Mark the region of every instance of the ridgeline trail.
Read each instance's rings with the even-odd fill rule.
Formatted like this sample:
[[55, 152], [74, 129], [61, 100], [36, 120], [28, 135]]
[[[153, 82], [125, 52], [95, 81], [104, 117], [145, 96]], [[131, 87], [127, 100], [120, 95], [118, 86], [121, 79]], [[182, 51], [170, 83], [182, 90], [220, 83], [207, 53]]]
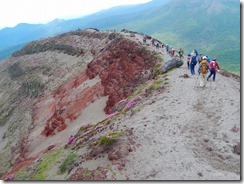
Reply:
[[[109, 95], [103, 97], [104, 85], [99, 75], [90, 80], [85, 70], [88, 63], [95, 60], [99, 65], [95, 69], [107, 68], [107, 63], [99, 64], [113, 58], [112, 52], [105, 52], [104, 58], [99, 56], [103, 55], [104, 45], [108, 40], [106, 35], [99, 40], [100, 33], [91, 30], [84, 33], [88, 35], [94, 33], [95, 38], [85, 54], [81, 68], [80, 59], [59, 53], [45, 53], [45, 57], [51, 59], [57, 57], [59, 62], [58, 66], [66, 65], [68, 70], [61, 69], [56, 73], [64, 72], [63, 77], [53, 78], [50, 89], [41, 100], [35, 103], [35, 114], [33, 119], [36, 123], [30, 131], [22, 150], [26, 159], [11, 169], [3, 178], [9, 174], [16, 174], [20, 168], [26, 168], [29, 178], [35, 178], [39, 173], [46, 180], [155, 180], [240, 180], [240, 153], [237, 146], [240, 150], [240, 81], [232, 77], [227, 77], [217, 72], [216, 81], [209, 80], [205, 88], [200, 88], [198, 74], [191, 76], [186, 63], [186, 56], [183, 60], [183, 65], [157, 76], [163, 86], [150, 91], [149, 85], [153, 84], [158, 79], [151, 79], [138, 86], [140, 98], [139, 105], [127, 111], [120, 110], [113, 118], [108, 118], [104, 110]], [[101, 137], [115, 131], [117, 136], [121, 135], [113, 145], [107, 146], [102, 146], [98, 144]], [[47, 126], [45, 122], [60, 122], [61, 117], [68, 121], [67, 126], [59, 132], [55, 131], [50, 133], [48, 128], [55, 124]], [[58, 174], [61, 165], [68, 156], [74, 153], [77, 157], [66, 173]], [[156, 53], [160, 53], [164, 62], [172, 59], [165, 50], [151, 45], [148, 38], [146, 47]], [[129, 74], [131, 59], [125, 62], [127, 55], [122, 57], [113, 50], [118, 60], [110, 60], [112, 64], [121, 62]], [[136, 42], [141, 45], [144, 37], [140, 34], [120, 33], [125, 37]], [[50, 160], [50, 166], [42, 156], [50, 153], [61, 148], [60, 155]], [[81, 37], [70, 35], [69, 39], [74, 38], [80, 45], [90, 43], [87, 37]], [[75, 142], [64, 148], [70, 135], [77, 135]], [[48, 165], [42, 166], [47, 170], [39, 171], [39, 167], [43, 162]], [[115, 69], [123, 67], [120, 65], [113, 65]], [[113, 68], [104, 75], [112, 74]], [[134, 57], [142, 60], [137, 53]], [[132, 72], [139, 68], [137, 64]], [[114, 84], [122, 84], [115, 80]], [[48, 131], [43, 131], [45, 126]], [[117, 94], [117, 90], [111, 91]], [[60, 87], [54, 89], [55, 85]], [[98, 53], [98, 57], [93, 56]], [[139, 59], [134, 61], [139, 63]]]

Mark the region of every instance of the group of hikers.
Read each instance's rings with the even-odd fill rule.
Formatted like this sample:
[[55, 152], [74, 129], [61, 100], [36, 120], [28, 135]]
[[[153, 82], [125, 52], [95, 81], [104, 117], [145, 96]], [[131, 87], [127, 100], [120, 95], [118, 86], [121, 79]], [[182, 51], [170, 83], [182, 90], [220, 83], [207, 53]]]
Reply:
[[[212, 60], [207, 56], [203, 56], [202, 53], [198, 54], [198, 52], [195, 48], [190, 55], [189, 53], [187, 56], [187, 66], [190, 71], [191, 75], [195, 75], [195, 67], [197, 64], [198, 62], [198, 71], [200, 78], [200, 87], [206, 87], [207, 82], [213, 75], [213, 81], [215, 81], [216, 77], [216, 72], [220, 70], [219, 64], [216, 58], [213, 58]], [[208, 71], [210, 71], [209, 75], [208, 72]]]
[[[151, 45], [155, 46], [157, 50], [158, 48], [159, 50], [159, 46], [160, 47], [164, 48], [165, 47], [167, 54], [168, 54], [172, 57], [174, 57], [176, 52], [177, 52], [179, 57], [180, 57], [181, 60], [183, 57], [184, 52], [182, 48], [181, 47], [179, 51], [176, 51], [174, 48], [170, 47], [170, 45], [162, 43], [159, 41], [153, 38], [151, 40]], [[147, 36], [145, 35], [143, 35], [143, 44], [146, 44]]]
[[[213, 76], [213, 81], [215, 81], [216, 77], [216, 72], [220, 70], [219, 64], [216, 58], [213, 58], [212, 60], [207, 56], [203, 56], [202, 53], [198, 54], [198, 52], [195, 48], [192, 52], [193, 53], [188, 54], [186, 58], [187, 62], [187, 66], [192, 76], [195, 75], [195, 67], [198, 63], [198, 71], [200, 78], [200, 87], [205, 87], [210, 78]], [[184, 57], [184, 51], [181, 47], [178, 52], [173, 48], [171, 47], [167, 44], [162, 43], [155, 39], [151, 38], [151, 45], [155, 46], [157, 50], [160, 47], [165, 48], [166, 52], [172, 57], [177, 56], [182, 60]], [[143, 44], [146, 44], [147, 36], [145, 35], [143, 35]], [[208, 75], [208, 71], [210, 72]], [[178, 55], [175, 54], [178, 53]]]

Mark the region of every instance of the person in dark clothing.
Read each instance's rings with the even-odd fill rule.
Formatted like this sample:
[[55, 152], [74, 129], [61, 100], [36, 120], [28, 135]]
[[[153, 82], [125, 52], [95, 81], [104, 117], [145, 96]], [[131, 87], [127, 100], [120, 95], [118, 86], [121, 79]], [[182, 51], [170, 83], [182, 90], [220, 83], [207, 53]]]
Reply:
[[197, 59], [195, 54], [193, 53], [191, 53], [190, 67], [190, 69], [191, 75], [195, 75], [195, 66], [197, 63]]

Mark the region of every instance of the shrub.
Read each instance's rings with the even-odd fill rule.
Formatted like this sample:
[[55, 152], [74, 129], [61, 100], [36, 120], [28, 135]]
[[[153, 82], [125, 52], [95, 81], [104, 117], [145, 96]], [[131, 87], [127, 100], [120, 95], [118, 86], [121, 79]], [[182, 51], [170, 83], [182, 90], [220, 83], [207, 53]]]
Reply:
[[24, 95], [36, 98], [44, 91], [44, 86], [45, 88], [44, 84], [40, 83], [42, 82], [36, 81], [30, 81], [26, 82], [23, 82], [21, 85], [20, 92], [23, 96]]
[[100, 137], [99, 141], [100, 145], [110, 145], [112, 144], [117, 140], [115, 139], [123, 135], [125, 133], [123, 132], [112, 132], [107, 135], [104, 135]]
[[62, 174], [73, 164], [74, 164], [76, 158], [76, 154], [74, 153], [72, 153], [68, 155], [63, 162], [60, 167], [59, 172], [61, 174]]
[[37, 165], [37, 173], [35, 173], [35, 174], [32, 178], [32, 180], [46, 180], [46, 179], [48, 175], [49, 170], [53, 167], [57, 159], [58, 159], [62, 152], [62, 150], [56, 150], [58, 151], [54, 151], [49, 154], [48, 154], [44, 156], [42, 161]]
[[19, 64], [20, 63], [16, 63], [12, 65], [8, 68], [8, 72], [12, 80], [13, 79], [18, 78], [19, 77], [25, 73], [24, 71]]

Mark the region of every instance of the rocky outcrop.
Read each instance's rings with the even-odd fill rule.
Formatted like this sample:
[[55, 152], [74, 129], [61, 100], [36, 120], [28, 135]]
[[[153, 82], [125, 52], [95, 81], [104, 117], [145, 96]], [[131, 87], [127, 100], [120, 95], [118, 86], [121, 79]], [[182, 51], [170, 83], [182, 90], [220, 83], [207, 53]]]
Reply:
[[178, 58], [175, 57], [173, 58], [172, 59], [165, 62], [162, 67], [162, 72], [165, 73], [169, 70], [173, 68], [179, 67], [183, 65], [183, 61]]
[[[94, 78], [98, 75], [101, 79], [104, 87], [104, 96], [109, 96], [109, 97], [105, 111], [106, 113], [110, 113], [110, 109], [119, 101], [127, 97], [131, 94], [137, 85], [150, 79], [155, 76], [155, 66], [160, 60], [152, 53], [148, 51], [137, 43], [124, 38], [118, 38], [108, 45], [106, 49], [102, 56], [88, 64], [87, 70], [86, 72], [90, 79]], [[150, 73], [150, 75], [145, 75], [145, 73]]]

